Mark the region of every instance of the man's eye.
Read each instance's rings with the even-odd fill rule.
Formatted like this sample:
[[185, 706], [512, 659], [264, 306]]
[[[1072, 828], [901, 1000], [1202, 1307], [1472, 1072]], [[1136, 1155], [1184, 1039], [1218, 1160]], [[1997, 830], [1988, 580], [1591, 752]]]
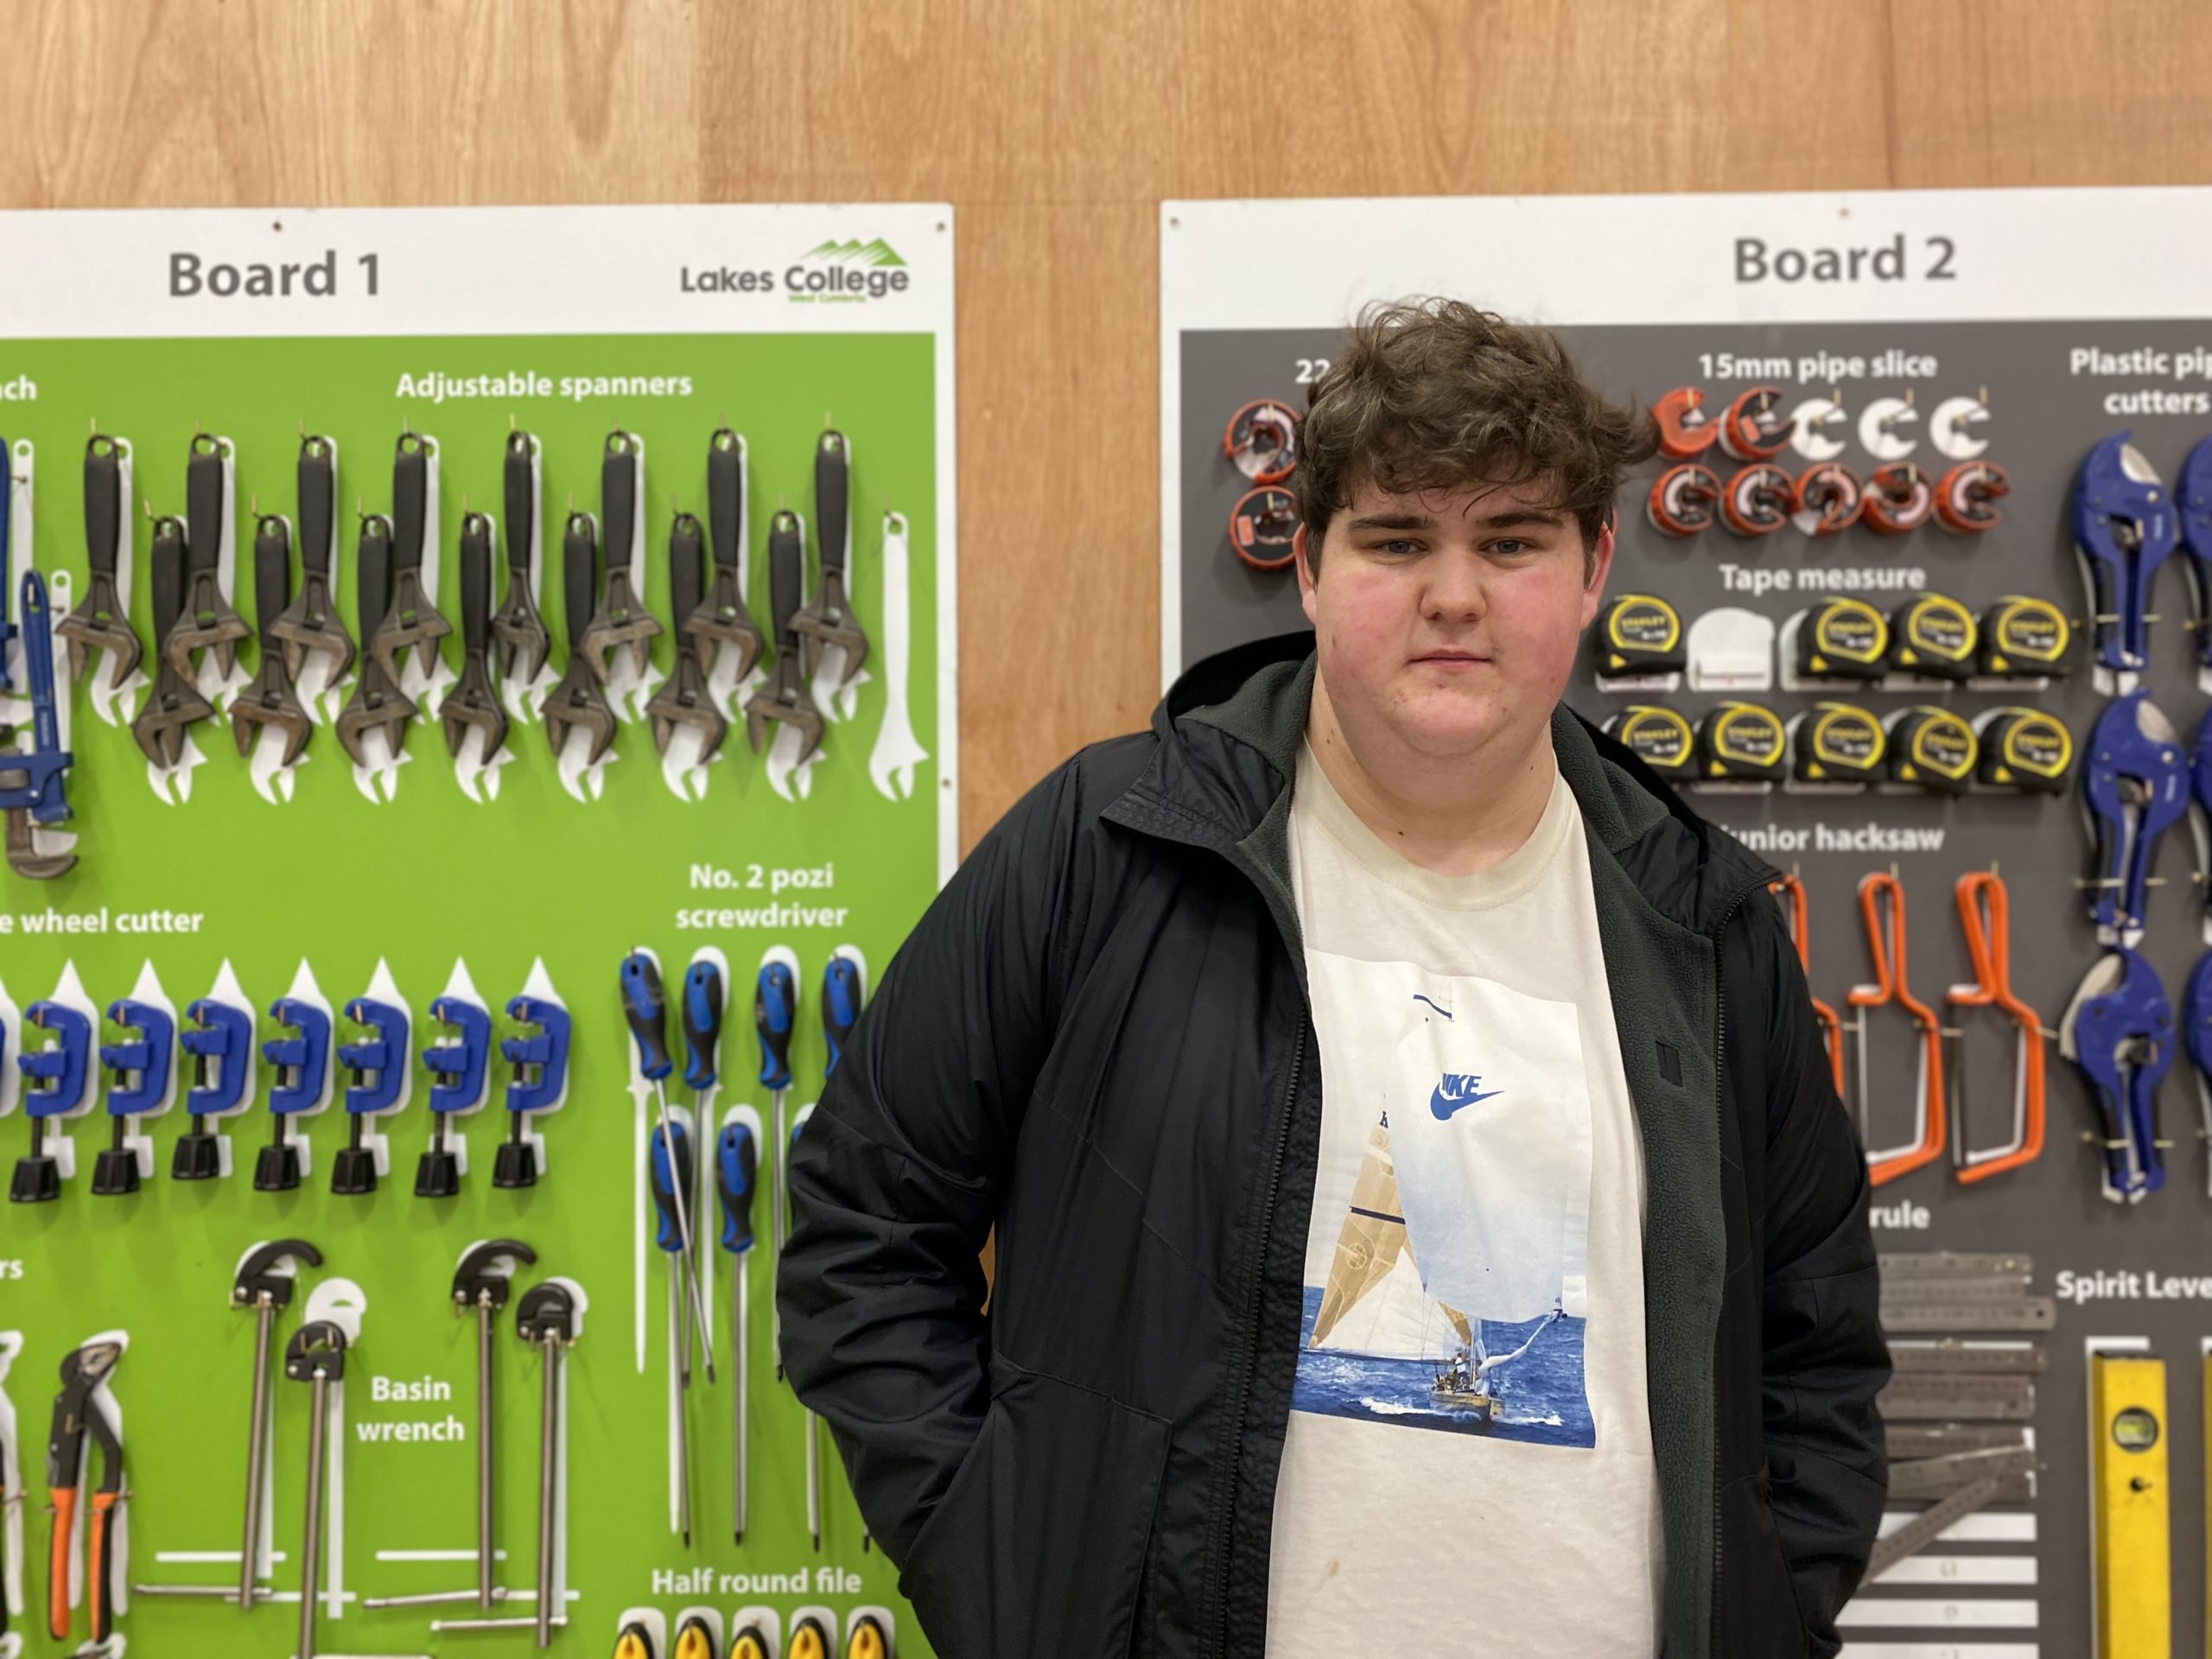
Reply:
[[1409, 539], [1402, 538], [1395, 538], [1378, 544], [1377, 550], [1384, 553], [1406, 554], [1417, 550], [1417, 544]]
[[1500, 539], [1491, 544], [1493, 551], [1509, 556], [1513, 556], [1533, 550], [1532, 544], [1523, 539], [1509, 537]]

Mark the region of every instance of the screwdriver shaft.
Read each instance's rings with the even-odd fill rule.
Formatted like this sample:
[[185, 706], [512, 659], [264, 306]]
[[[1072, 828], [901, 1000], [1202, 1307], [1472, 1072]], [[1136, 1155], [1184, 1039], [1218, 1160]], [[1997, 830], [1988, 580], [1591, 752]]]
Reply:
[[478, 1327], [478, 1459], [477, 1599], [480, 1610], [489, 1612], [494, 1607], [493, 1507], [493, 1310], [489, 1294], [480, 1293], [477, 1303]]
[[[664, 1089], [657, 1079], [655, 1085], [661, 1134], [670, 1165], [670, 1192], [677, 1222], [683, 1278], [688, 1289], [690, 1313], [703, 1330], [706, 1325], [693, 1251], [693, 1237], [688, 1202], [675, 1156], [675, 1145]], [[709, 1381], [714, 1382], [715, 1375], [710, 1336], [702, 1334], [703, 1352]]]

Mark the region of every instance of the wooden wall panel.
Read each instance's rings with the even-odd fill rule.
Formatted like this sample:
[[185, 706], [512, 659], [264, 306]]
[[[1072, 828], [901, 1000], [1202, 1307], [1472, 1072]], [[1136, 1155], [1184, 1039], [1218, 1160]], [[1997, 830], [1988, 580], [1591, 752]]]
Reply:
[[2200, 182], [2212, 178], [2212, 97], [2191, 0], [1127, 0], [1106, 9], [1045, 0], [5, 0], [11, 47], [0, 59], [10, 152], [0, 204], [105, 206], [946, 198], [959, 209], [963, 828], [970, 842], [1019, 791], [1074, 745], [1141, 720], [1156, 683], [1156, 200], [1165, 195], [1492, 193]]

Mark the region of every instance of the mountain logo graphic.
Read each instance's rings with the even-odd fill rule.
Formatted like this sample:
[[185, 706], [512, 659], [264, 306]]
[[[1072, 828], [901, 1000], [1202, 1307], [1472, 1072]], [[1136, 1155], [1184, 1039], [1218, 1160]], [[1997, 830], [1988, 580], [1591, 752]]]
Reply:
[[1502, 1094], [1502, 1089], [1484, 1091], [1478, 1089], [1483, 1078], [1478, 1074], [1444, 1073], [1431, 1096], [1430, 1105], [1433, 1115], [1439, 1122], [1448, 1122], [1459, 1110]]
[[825, 241], [803, 256], [804, 260], [828, 264], [851, 264], [880, 268], [903, 267], [907, 264], [887, 242], [878, 237], [864, 244], [855, 239]]

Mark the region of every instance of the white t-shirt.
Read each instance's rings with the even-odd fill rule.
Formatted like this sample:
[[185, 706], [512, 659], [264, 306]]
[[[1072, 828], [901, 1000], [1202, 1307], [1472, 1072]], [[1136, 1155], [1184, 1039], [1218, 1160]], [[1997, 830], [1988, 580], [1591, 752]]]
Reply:
[[1560, 779], [1530, 839], [1504, 861], [1475, 876], [1446, 877], [1410, 864], [1361, 823], [1306, 751], [1296, 772], [1291, 828], [1293, 871], [1323, 1071], [1324, 1115], [1308, 1240], [1299, 1368], [1275, 1503], [1267, 1650], [1270, 1659], [1497, 1649], [1523, 1659], [1646, 1659], [1656, 1652], [1662, 1542], [1646, 1396], [1641, 1142], [1618, 1053], [1580, 813]]

